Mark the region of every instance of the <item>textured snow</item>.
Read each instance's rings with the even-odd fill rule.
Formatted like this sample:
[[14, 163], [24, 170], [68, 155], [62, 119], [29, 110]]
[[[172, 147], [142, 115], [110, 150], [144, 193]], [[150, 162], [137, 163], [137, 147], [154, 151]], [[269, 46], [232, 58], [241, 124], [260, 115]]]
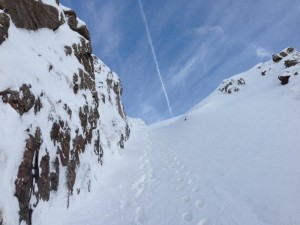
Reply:
[[[292, 70], [299, 73], [299, 65], [287, 69], [281, 64], [268, 61], [230, 79], [244, 78], [246, 85], [234, 94], [224, 94], [217, 90], [186, 114], [148, 127], [138, 120], [131, 120], [132, 136], [123, 154], [110, 156], [107, 163], [99, 176], [97, 185], [92, 193], [78, 196], [68, 210], [62, 208], [45, 206], [45, 210], [36, 213], [34, 218], [35, 224], [51, 224], [94, 225], [105, 224], [109, 225], [128, 224], [188, 224], [207, 225], [211, 224], [264, 225], [300, 224], [300, 154], [299, 145], [300, 123], [300, 80], [299, 75], [292, 76], [288, 85], [282, 86], [276, 76]], [[271, 71], [264, 76], [260, 73], [266, 70]], [[291, 57], [299, 58], [299, 53], [294, 53]]]

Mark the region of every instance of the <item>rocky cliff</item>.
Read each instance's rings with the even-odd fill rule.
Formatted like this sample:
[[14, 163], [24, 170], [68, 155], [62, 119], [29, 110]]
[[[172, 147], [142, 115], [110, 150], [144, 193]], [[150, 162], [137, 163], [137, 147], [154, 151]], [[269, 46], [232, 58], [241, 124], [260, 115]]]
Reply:
[[33, 224], [32, 218], [35, 211], [55, 198], [67, 207], [71, 204], [74, 197], [82, 192], [91, 192], [105, 158], [104, 154], [111, 154], [124, 148], [124, 142], [128, 139], [130, 131], [121, 100], [122, 90], [121, 83], [117, 75], [108, 68], [97, 56], [93, 55], [89, 31], [86, 25], [78, 19], [74, 11], [61, 5], [58, 0], [0, 0], [0, 119], [1, 123], [0, 134], [0, 224]]

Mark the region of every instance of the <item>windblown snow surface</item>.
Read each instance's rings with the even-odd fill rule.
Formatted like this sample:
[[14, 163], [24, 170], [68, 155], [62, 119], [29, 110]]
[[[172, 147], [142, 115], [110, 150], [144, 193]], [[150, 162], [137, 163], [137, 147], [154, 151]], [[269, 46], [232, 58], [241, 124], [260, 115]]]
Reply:
[[[186, 114], [151, 126], [145, 126], [141, 121], [131, 120], [132, 136], [123, 153], [110, 156], [99, 176], [98, 185], [92, 193], [80, 195], [66, 211], [56, 207], [35, 214], [35, 224], [110, 225], [140, 224], [163, 225], [180, 224], [215, 225], [300, 225], [300, 118], [300, 75], [292, 75], [287, 85], [281, 85], [277, 77], [282, 74], [299, 72], [299, 65], [286, 69], [282, 62], [276, 64], [271, 60], [254, 67], [248, 71], [230, 78], [234, 80], [242, 78], [247, 82], [238, 91], [231, 94], [225, 94], [217, 90]], [[295, 53], [287, 57], [299, 57], [299, 53]], [[264, 70], [268, 72], [262, 77]]]

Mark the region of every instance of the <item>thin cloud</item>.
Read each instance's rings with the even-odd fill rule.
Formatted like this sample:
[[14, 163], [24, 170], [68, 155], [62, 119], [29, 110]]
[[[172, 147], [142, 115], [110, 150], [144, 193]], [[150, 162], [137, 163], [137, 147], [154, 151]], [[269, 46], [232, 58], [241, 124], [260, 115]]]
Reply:
[[120, 31], [118, 33], [118, 18], [119, 13], [117, 7], [116, 9], [116, 4], [111, 3], [103, 4], [99, 4], [99, 2], [94, 0], [93, 1], [89, 0], [84, 5], [85, 9], [90, 18], [90, 25], [89, 27], [93, 36], [93, 40], [94, 44], [101, 46], [102, 54], [111, 54], [112, 51], [116, 50], [119, 46], [121, 39]]
[[[195, 63], [196, 63], [198, 59], [198, 55], [197, 54], [188, 59], [186, 63], [182, 66], [179, 68], [175, 68], [177, 69], [172, 68], [171, 70], [173, 70], [172, 73], [175, 72], [175, 74], [172, 78], [171, 84], [173, 85], [171, 86], [176, 86], [183, 82], [191, 73], [194, 69]], [[176, 71], [177, 70], [179, 71]]]
[[224, 35], [224, 31], [222, 27], [220, 26], [203, 26], [196, 28], [192, 29], [192, 33], [196, 34], [197, 35], [201, 36], [209, 34], [220, 35]]
[[260, 58], [264, 59], [267, 58], [271, 58], [269, 57], [273, 54], [272, 53], [264, 48], [260, 47], [257, 47], [255, 50], [256, 55]]
[[142, 107], [142, 114], [145, 114], [143, 115], [150, 113], [152, 110], [153, 112], [153, 106], [151, 106], [151, 105], [146, 103], [146, 105], [145, 103]]

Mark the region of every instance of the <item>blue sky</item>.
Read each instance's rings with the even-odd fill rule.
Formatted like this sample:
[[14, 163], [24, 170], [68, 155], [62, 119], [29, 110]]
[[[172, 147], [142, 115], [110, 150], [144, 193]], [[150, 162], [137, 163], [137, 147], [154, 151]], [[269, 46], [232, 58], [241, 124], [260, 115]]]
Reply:
[[[149, 30], [162, 76], [174, 115], [183, 114], [208, 95], [226, 78], [249, 69], [258, 63], [270, 59], [271, 55], [278, 52], [286, 47], [295, 47], [300, 50], [300, 0], [217, 0], [213, 1], [193, 0], [141, 0], [147, 18]], [[147, 37], [145, 27], [138, 0], [87, 0], [83, 1], [61, 0], [61, 3], [75, 10], [79, 18], [85, 21], [90, 29], [94, 53], [120, 76], [123, 86], [123, 101], [127, 115], [144, 119], [148, 124], [171, 117], [167, 104], [157, 73], [156, 68]]]

